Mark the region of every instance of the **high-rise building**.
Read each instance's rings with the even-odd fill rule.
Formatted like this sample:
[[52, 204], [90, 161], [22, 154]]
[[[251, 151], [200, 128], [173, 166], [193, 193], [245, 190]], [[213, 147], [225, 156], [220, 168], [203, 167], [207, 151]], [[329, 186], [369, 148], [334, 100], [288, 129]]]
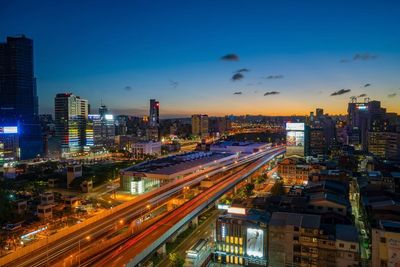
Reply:
[[102, 105], [99, 109], [99, 114], [88, 114], [88, 120], [86, 128], [86, 145], [90, 147], [105, 148], [113, 148], [115, 141], [115, 122], [113, 114], [107, 114], [108, 110], [106, 106]]
[[86, 144], [86, 125], [88, 117], [88, 101], [72, 94], [73, 93], [61, 93], [56, 95], [55, 100], [55, 120], [56, 136], [59, 139], [61, 151], [63, 153], [78, 152], [83, 150], [83, 148]]
[[316, 111], [316, 118], [318, 119], [324, 115], [324, 110], [321, 108], [317, 108]]
[[158, 127], [159, 125], [159, 105], [160, 107], [159, 101], [157, 101], [154, 99], [150, 99], [150, 104], [149, 121], [149, 125], [152, 127]]
[[209, 133], [209, 120], [208, 115], [207, 115], [196, 114], [192, 115], [192, 134], [195, 135], [199, 136], [202, 138], [207, 137]]
[[353, 99], [352, 102], [348, 103], [348, 124], [350, 128], [349, 131], [350, 131], [349, 135], [358, 134], [358, 138], [353, 137], [352, 140], [358, 140], [358, 143], [351, 143], [349, 144], [366, 151], [368, 145], [367, 141], [368, 137], [368, 132], [372, 127], [374, 121], [376, 124], [383, 121], [387, 110], [381, 107], [380, 101], [369, 101], [367, 98], [365, 102], [358, 102]]
[[19, 144], [21, 152], [21, 159], [28, 159], [33, 158], [43, 153], [43, 144], [40, 124], [38, 118], [38, 99], [36, 89], [36, 80], [34, 76], [33, 59], [33, 41], [23, 35], [15, 37], [7, 37], [6, 43], [0, 43], [0, 125], [10, 124], [19, 125]]
[[150, 107], [149, 118], [149, 122], [148, 126], [146, 130], [146, 134], [147, 140], [152, 141], [159, 141], [160, 139], [159, 127], [160, 123], [159, 118], [159, 102], [154, 99], [150, 99]]
[[400, 133], [395, 132], [373, 131], [368, 131], [368, 151], [378, 157], [385, 159], [391, 159], [395, 160], [400, 158]]
[[324, 131], [324, 129], [320, 127], [308, 126], [306, 126], [305, 133], [305, 155], [308, 156], [313, 156], [322, 155], [326, 153], [326, 147], [327, 149]]

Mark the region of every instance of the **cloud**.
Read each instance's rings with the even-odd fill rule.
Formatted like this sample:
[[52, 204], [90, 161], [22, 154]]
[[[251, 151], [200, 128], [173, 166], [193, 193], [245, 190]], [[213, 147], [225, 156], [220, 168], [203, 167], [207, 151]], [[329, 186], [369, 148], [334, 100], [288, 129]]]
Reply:
[[179, 82], [171, 80], [170, 81], [170, 86], [174, 88], [177, 88], [179, 84]]
[[125, 85], [124, 90], [129, 91], [133, 90], [132, 89], [132, 87], [130, 86], [126, 86]]
[[372, 85], [369, 83], [368, 83], [364, 85], [364, 87], [368, 87]]
[[251, 70], [246, 68], [242, 68], [238, 70], [234, 73], [239, 73], [248, 72]]
[[284, 77], [284, 76], [280, 74], [278, 75], [270, 75], [264, 78], [269, 79], [283, 79]]
[[272, 95], [276, 95], [281, 93], [276, 91], [275, 91], [272, 91], [264, 93], [264, 96]]
[[393, 93], [388, 95], [389, 98], [393, 98], [393, 97], [397, 96], [397, 93]]
[[347, 63], [350, 61], [347, 59], [342, 59], [338, 62], [341, 63]]
[[377, 58], [379, 56], [367, 53], [358, 53], [353, 56], [353, 61], [360, 61], [373, 60]]
[[226, 61], [239, 61], [239, 56], [237, 54], [231, 53], [229, 54], [227, 54], [221, 57], [220, 59]]
[[232, 81], [236, 81], [240, 80], [244, 78], [244, 75], [240, 73], [236, 73], [232, 76], [231, 80], [232, 78]]
[[242, 95], [242, 92], [240, 91], [236, 92], [234, 92], [234, 95]]
[[361, 94], [357, 96], [360, 97], [366, 97], [368, 95], [364, 93]]
[[337, 91], [332, 93], [331, 96], [336, 96], [345, 94], [350, 92], [352, 90], [350, 89], [341, 89]]
[[261, 85], [263, 83], [260, 81], [256, 83], [258, 84], [256, 85]]

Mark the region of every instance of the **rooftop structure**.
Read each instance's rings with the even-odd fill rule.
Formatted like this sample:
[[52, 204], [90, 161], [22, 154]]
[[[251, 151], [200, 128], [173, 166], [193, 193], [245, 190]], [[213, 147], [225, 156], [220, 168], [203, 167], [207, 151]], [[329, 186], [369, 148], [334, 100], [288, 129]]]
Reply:
[[249, 142], [226, 141], [225, 141], [221, 142], [219, 142], [212, 145], [211, 144], [210, 150], [213, 151], [225, 152], [238, 153], [250, 153], [257, 152], [263, 150], [269, 149], [271, 147], [271, 143]]

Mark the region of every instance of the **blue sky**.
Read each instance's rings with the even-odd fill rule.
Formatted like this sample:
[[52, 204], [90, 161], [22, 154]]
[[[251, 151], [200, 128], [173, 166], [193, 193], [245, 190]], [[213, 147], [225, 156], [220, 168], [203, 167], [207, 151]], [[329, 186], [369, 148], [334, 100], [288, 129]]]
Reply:
[[[400, 112], [400, 30], [400, 1], [390, 1], [193, 1], [16, 1], [0, 1], [0, 40], [5, 40], [6, 36], [24, 33], [35, 40], [35, 74], [37, 78], [41, 112], [52, 112], [55, 93], [69, 91], [88, 99], [95, 110], [102, 100], [115, 113], [143, 115], [148, 112], [148, 98], [158, 98], [161, 103], [161, 114], [165, 116], [178, 116], [201, 112], [213, 115], [236, 114], [253, 114], [276, 115], [305, 114], [319, 106], [331, 113], [345, 113], [349, 96], [365, 93], [373, 99], [381, 100], [389, 111]], [[232, 82], [231, 77], [240, 68], [249, 68], [242, 80]], [[239, 61], [224, 61], [219, 58], [231, 52], [239, 56]], [[337, 96], [329, 95], [341, 89], [352, 89], [349, 93]], [[276, 95], [264, 96], [264, 92], [278, 91]], [[264, 79], [270, 75], [284, 77], [277, 79]], [[179, 82], [177, 86], [173, 86], [171, 81]], [[339, 63], [346, 58], [346, 63]]]

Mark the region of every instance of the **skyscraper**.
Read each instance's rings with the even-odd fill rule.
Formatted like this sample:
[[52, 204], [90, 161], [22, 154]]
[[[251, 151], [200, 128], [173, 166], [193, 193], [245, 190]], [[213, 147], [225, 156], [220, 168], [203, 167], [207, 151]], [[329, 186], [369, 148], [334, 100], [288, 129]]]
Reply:
[[158, 141], [160, 139], [159, 132], [159, 102], [154, 99], [150, 99], [150, 103], [149, 122], [149, 126], [146, 130], [146, 135], [148, 140], [154, 141]]
[[196, 114], [192, 115], [192, 134], [195, 135], [199, 136], [202, 138], [207, 137], [209, 133], [209, 120], [208, 115], [207, 115]]
[[73, 93], [61, 93], [56, 95], [55, 100], [55, 116], [56, 136], [60, 142], [61, 152], [63, 154], [71, 152], [80, 152], [86, 144], [86, 125], [88, 117], [88, 101], [72, 94]]
[[21, 159], [27, 159], [35, 157], [43, 153], [43, 146], [41, 130], [38, 118], [38, 99], [36, 89], [36, 80], [34, 76], [33, 59], [33, 41], [23, 35], [14, 37], [7, 37], [6, 43], [0, 43], [0, 124], [10, 124], [19, 125], [19, 144], [21, 152]]
[[159, 101], [157, 101], [154, 99], [150, 99], [150, 104], [149, 121], [149, 125], [152, 127], [159, 126]]

